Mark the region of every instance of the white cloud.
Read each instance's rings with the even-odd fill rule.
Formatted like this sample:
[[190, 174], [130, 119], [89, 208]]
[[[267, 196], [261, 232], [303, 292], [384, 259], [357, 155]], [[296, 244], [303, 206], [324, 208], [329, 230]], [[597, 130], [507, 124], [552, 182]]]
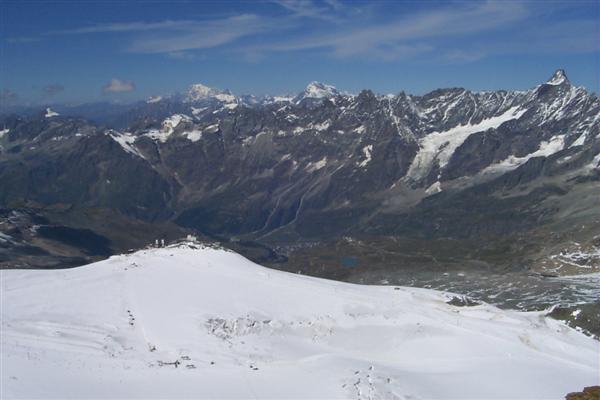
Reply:
[[103, 88], [103, 94], [109, 93], [113, 93], [130, 92], [135, 90], [135, 85], [132, 81], [122, 80], [116, 78], [112, 78]]
[[330, 11], [338, 11], [342, 9], [341, 5], [338, 3], [321, 3], [327, 6], [320, 6], [309, 0], [274, 0], [273, 3], [277, 4], [291, 12], [293, 16], [326, 20], [331, 21], [336, 21], [339, 19]]

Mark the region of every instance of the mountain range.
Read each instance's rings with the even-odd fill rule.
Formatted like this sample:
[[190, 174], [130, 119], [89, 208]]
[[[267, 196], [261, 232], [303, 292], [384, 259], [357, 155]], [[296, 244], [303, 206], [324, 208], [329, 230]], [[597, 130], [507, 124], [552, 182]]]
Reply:
[[152, 98], [126, 106], [49, 107], [27, 115], [3, 115], [0, 121], [0, 264], [3, 268], [20, 267], [49, 268], [78, 265], [162, 239], [172, 240], [190, 233], [218, 240], [255, 261], [286, 270], [367, 283], [389, 272], [405, 268], [447, 270], [465, 267], [484, 270], [523, 270], [550, 275], [600, 271], [600, 102], [596, 95], [571, 84], [563, 70], [557, 70], [548, 80], [527, 90], [475, 92], [460, 88], [439, 89], [423, 95], [380, 95], [366, 89], [357, 94], [344, 93], [329, 85], [312, 81], [300, 94], [277, 97], [240, 96], [195, 83], [186, 93]]

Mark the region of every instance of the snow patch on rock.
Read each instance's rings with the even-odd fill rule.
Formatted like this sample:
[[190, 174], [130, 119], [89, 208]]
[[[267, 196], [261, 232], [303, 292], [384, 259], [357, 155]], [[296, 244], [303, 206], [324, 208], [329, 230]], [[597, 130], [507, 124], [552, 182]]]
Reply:
[[189, 116], [181, 114], [175, 114], [168, 118], [167, 118], [162, 122], [163, 130], [172, 133], [175, 128], [182, 122], [189, 122], [192, 120]]
[[570, 148], [577, 146], [580, 146], [584, 144], [587, 137], [587, 133], [584, 133], [580, 135], [569, 147]]
[[191, 131], [187, 131], [182, 133], [182, 135], [192, 142], [196, 142], [202, 139], [202, 131], [198, 130], [193, 130]]
[[217, 124], [213, 124], [205, 127], [202, 131], [205, 133], [215, 133], [219, 131], [220, 127], [218, 123]]
[[360, 134], [364, 133], [366, 129], [364, 125], [360, 125], [360, 126], [354, 129], [353, 132]]
[[599, 153], [591, 160], [593, 161], [584, 168], [588, 170], [588, 171], [592, 171], [598, 169], [600, 169], [600, 153]]
[[221, 93], [216, 95], [213, 97], [220, 101], [226, 103], [231, 103], [236, 101], [236, 97], [234, 95], [223, 93]]
[[600, 265], [600, 247], [592, 246], [585, 248], [580, 243], [573, 242], [571, 245], [558, 253], [550, 256], [550, 259], [559, 263], [559, 266], [555, 269], [556, 271], [560, 270], [561, 266], [560, 264], [565, 264], [579, 268], [586, 269], [592, 269]]
[[476, 124], [459, 125], [446, 131], [438, 132], [432, 132], [419, 140], [420, 149], [411, 164], [407, 176], [414, 180], [419, 180], [427, 176], [436, 161], [441, 169], [445, 167], [457, 148], [471, 135], [475, 133], [497, 128], [504, 123], [508, 121], [520, 118], [527, 110], [521, 109], [516, 106], [507, 110], [502, 114], [482, 121]]
[[366, 167], [370, 162], [372, 158], [372, 153], [373, 145], [367, 145], [362, 149], [363, 157], [364, 155], [364, 160], [357, 164], [361, 167]]
[[191, 107], [192, 114], [195, 116], [198, 116], [196, 115], [200, 114], [208, 109], [208, 107], [201, 107], [199, 108]]
[[440, 181], [436, 181], [426, 189], [425, 193], [429, 196], [434, 194], [439, 193], [442, 191], [441, 183]]
[[522, 157], [519, 157], [512, 155], [500, 162], [486, 167], [482, 172], [483, 174], [494, 173], [503, 173], [515, 169], [529, 160], [534, 157], [547, 157], [564, 149], [564, 139], [565, 135], [557, 135], [546, 141], [542, 141], [539, 146], [538, 150]]
[[54, 111], [50, 108], [46, 108], [45, 118], [49, 118], [57, 116], [61, 115], [60, 114]]
[[132, 154], [141, 158], [146, 158], [142, 154], [134, 145], [136, 138], [137, 137], [128, 132], [122, 133], [114, 131], [110, 131], [106, 133], [122, 147], [125, 152]]
[[306, 171], [309, 172], [313, 172], [319, 170], [323, 168], [327, 165], [327, 158], [325, 155], [321, 160], [314, 162], [309, 162], [306, 167]]
[[327, 120], [320, 123], [318, 123], [310, 124], [308, 127], [320, 132], [327, 130], [330, 126], [332, 121], [328, 120]]
[[177, 127], [183, 122], [191, 122], [192, 120], [189, 116], [182, 114], [175, 114], [163, 120], [161, 130], [152, 129], [144, 135], [154, 140], [156, 140], [164, 144], [174, 132]]
[[160, 102], [163, 98], [162, 96], [150, 96], [146, 101], [147, 104], [152, 104]]

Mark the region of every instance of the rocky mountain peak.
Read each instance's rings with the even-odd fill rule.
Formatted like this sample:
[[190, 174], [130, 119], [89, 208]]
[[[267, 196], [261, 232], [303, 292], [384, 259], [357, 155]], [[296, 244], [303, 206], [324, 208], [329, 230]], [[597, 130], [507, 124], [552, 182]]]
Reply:
[[570, 83], [566, 75], [566, 72], [562, 69], [557, 69], [550, 79], [546, 82], [546, 84], [551, 85], [560, 85], [564, 83]]

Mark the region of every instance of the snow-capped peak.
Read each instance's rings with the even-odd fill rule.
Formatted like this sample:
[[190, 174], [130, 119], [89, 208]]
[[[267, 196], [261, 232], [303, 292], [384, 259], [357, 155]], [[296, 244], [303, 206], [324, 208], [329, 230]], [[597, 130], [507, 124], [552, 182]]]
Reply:
[[199, 83], [191, 85], [188, 91], [188, 98], [199, 99], [212, 96], [219, 93], [219, 91]]
[[50, 108], [46, 108], [46, 112], [45, 117], [47, 118], [56, 117], [54, 116], [59, 116], [60, 114], [54, 111]]
[[198, 83], [190, 86], [187, 93], [187, 101], [197, 101], [209, 98], [214, 98], [222, 102], [231, 103], [236, 101], [236, 97], [228, 91], [222, 91], [217, 89], [211, 88], [202, 84]]
[[546, 83], [546, 84], [553, 85], [560, 85], [566, 82], [569, 83], [568, 79], [564, 70], [562, 69], [558, 69], [553, 75]]
[[167, 118], [162, 122], [163, 130], [167, 131], [171, 131], [175, 129], [181, 122], [190, 122], [191, 118], [189, 116], [182, 114], [175, 114], [170, 117]]
[[309, 83], [302, 94], [304, 98], [326, 98], [335, 97], [338, 93], [337, 89], [333, 86], [314, 81]]
[[334, 99], [339, 93], [335, 87], [333, 86], [314, 81], [308, 84], [304, 91], [297, 95], [294, 100], [294, 103], [298, 104], [305, 99], [314, 99], [318, 100], [325, 99]]

